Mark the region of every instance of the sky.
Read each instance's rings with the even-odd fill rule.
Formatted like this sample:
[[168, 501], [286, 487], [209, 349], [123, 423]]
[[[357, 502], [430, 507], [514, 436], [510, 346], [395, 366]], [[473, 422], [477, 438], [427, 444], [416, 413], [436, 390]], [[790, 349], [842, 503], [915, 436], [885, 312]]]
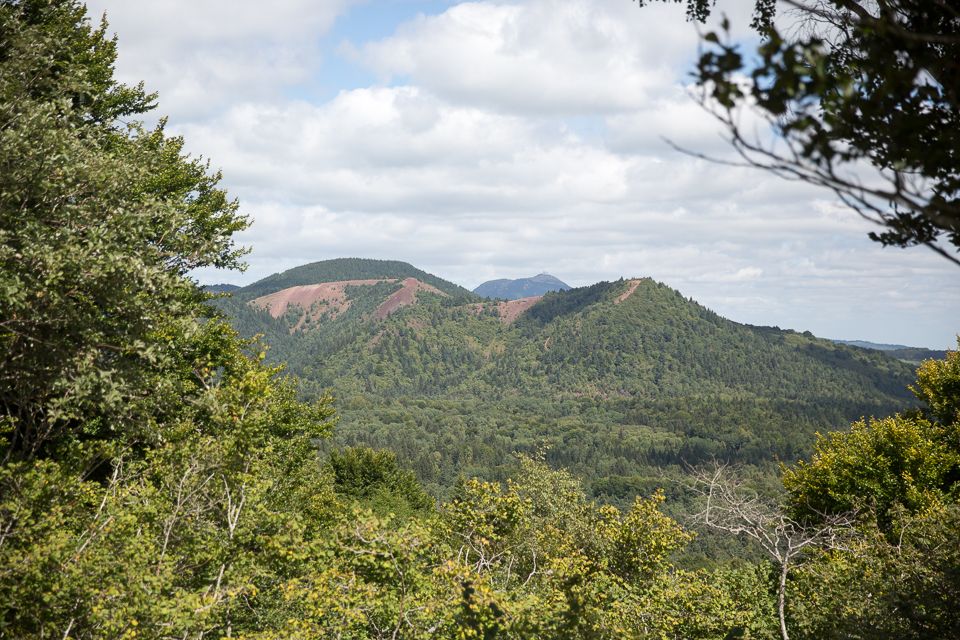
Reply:
[[[246, 284], [302, 264], [341, 257], [401, 260], [472, 290], [489, 279], [530, 277], [545, 271], [576, 287], [619, 278], [652, 277], [734, 321], [812, 331], [816, 336], [943, 349], [956, 346], [960, 323], [960, 268], [925, 248], [883, 248], [866, 237], [875, 226], [839, 204], [832, 193], [755, 170], [702, 160], [678, 148], [721, 159], [733, 157], [716, 120], [694, 100], [691, 73], [703, 28], [685, 21], [683, 4], [657, 4], [642, 8], [629, 0], [274, 0], [270, 3], [246, 0], [95, 0], [86, 5], [95, 22], [104, 12], [119, 42], [116, 78], [159, 93], [159, 107], [144, 120], [148, 126], [167, 116], [167, 133], [184, 136], [186, 150], [223, 172], [222, 184], [255, 222], [235, 239], [251, 249], [245, 273], [201, 270], [192, 275], [202, 284]], [[720, 0], [713, 29], [724, 12], [734, 26], [732, 36], [748, 48], [756, 44], [748, 30], [750, 2]], [[744, 122], [760, 131], [761, 124], [747, 112]]]

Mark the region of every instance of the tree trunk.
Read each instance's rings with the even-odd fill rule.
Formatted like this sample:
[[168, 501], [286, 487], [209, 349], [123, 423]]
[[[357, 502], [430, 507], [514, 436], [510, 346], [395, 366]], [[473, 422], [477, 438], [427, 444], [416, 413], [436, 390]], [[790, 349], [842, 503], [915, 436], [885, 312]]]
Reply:
[[785, 608], [786, 586], [789, 564], [786, 560], [781, 563], [781, 571], [778, 595], [778, 609], [781, 635], [783, 640], [789, 640], [785, 620]]

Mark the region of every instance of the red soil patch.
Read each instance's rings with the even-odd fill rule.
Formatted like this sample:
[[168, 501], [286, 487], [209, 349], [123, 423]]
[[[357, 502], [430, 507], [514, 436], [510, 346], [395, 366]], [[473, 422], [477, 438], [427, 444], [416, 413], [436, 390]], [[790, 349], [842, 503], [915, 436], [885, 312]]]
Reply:
[[379, 320], [385, 319], [388, 314], [398, 309], [413, 303], [416, 301], [416, 292], [421, 291], [445, 295], [433, 286], [423, 283], [414, 278], [407, 278], [402, 282], [403, 288], [392, 294], [384, 301], [373, 315]]
[[[349, 308], [350, 303], [346, 300], [344, 290], [347, 285], [374, 285], [381, 280], [353, 280], [292, 287], [253, 300], [248, 304], [263, 309], [268, 309], [272, 317], [279, 318], [292, 306], [297, 306], [308, 310], [317, 302], [328, 302], [327, 307], [336, 308], [335, 317]], [[324, 309], [314, 315], [318, 316], [329, 309]]]
[[623, 294], [617, 298], [616, 297], [615, 303], [620, 303], [632, 294], [640, 284], [641, 284], [642, 280], [631, 280], [630, 283], [630, 288]]
[[[268, 309], [272, 317], [279, 318], [292, 307], [305, 310], [304, 316], [291, 332], [303, 327], [308, 317], [313, 323], [326, 313], [332, 319], [342, 314], [350, 308], [351, 302], [346, 299], [345, 289], [346, 285], [372, 285], [382, 282], [396, 282], [395, 278], [384, 280], [353, 280], [292, 287], [253, 300], [248, 304], [263, 309]], [[434, 287], [421, 282], [414, 278], [407, 278], [402, 282], [403, 288], [389, 296], [371, 316], [381, 320], [394, 311], [415, 302], [418, 290], [445, 295]]]
[[501, 320], [507, 325], [517, 318], [531, 306], [543, 297], [541, 296], [534, 296], [510, 301], [502, 302], [498, 305]]
[[253, 300], [248, 304], [263, 309], [267, 309], [274, 318], [280, 317], [292, 307], [302, 309], [305, 313], [296, 326], [291, 329], [291, 333], [304, 327], [308, 318], [312, 324], [325, 314], [332, 320], [350, 309], [351, 302], [346, 299], [345, 289], [346, 285], [373, 285], [383, 281], [396, 282], [395, 278], [386, 280], [351, 280], [292, 287]]

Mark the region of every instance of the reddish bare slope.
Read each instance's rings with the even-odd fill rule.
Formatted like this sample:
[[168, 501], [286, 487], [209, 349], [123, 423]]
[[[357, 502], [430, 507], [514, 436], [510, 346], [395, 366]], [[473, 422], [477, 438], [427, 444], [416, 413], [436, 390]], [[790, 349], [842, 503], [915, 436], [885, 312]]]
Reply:
[[641, 284], [642, 280], [630, 280], [630, 288], [622, 295], [615, 299], [615, 303], [619, 303], [623, 301], [631, 295], [637, 288]]
[[501, 302], [499, 304], [500, 317], [505, 324], [509, 324], [521, 315], [531, 306], [544, 296], [531, 296], [533, 297], [521, 298], [516, 300]]
[[380, 280], [353, 280], [292, 287], [256, 299], [250, 302], [251, 305], [263, 309], [268, 309], [272, 317], [277, 318], [281, 316], [292, 306], [309, 309], [319, 302], [326, 303], [325, 308], [318, 315], [324, 311], [333, 311], [333, 318], [349, 308], [349, 303], [345, 297], [344, 288], [348, 285], [374, 285]]
[[382, 320], [390, 313], [398, 309], [413, 303], [416, 301], [416, 294], [419, 290], [442, 295], [446, 295], [433, 286], [421, 282], [414, 278], [407, 278], [402, 282], [403, 288], [390, 295], [380, 306], [374, 315], [377, 319]]
[[[525, 312], [532, 305], [542, 298], [542, 296], [533, 296], [509, 301], [500, 302], [494, 306], [499, 310], [499, 317], [504, 324], [509, 324]], [[484, 311], [488, 305], [484, 303], [472, 305], [474, 312], [478, 314]]]
[[[253, 300], [249, 304], [256, 307], [269, 310], [272, 317], [279, 318], [291, 308], [298, 308], [305, 311], [304, 316], [292, 331], [299, 329], [304, 325], [308, 316], [313, 323], [326, 313], [331, 320], [338, 317], [350, 308], [352, 302], [346, 299], [345, 289], [346, 285], [373, 285], [379, 282], [396, 282], [395, 278], [386, 280], [352, 280], [291, 287]], [[390, 295], [371, 316], [381, 320], [390, 313], [416, 301], [416, 292], [423, 291], [444, 295], [441, 291], [414, 278], [408, 278], [402, 281], [403, 288]]]

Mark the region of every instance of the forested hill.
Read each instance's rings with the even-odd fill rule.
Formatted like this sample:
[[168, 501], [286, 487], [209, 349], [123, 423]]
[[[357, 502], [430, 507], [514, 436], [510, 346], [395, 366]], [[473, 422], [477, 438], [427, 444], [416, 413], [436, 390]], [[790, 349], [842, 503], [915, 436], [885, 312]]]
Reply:
[[288, 372], [300, 376], [304, 395], [314, 396], [330, 388], [340, 400], [342, 417], [336, 438], [343, 444], [363, 442], [395, 451], [435, 493], [443, 494], [461, 474], [500, 478], [513, 453], [550, 445], [547, 458], [611, 489], [609, 477], [634, 478], [651, 473], [653, 468], [718, 455], [772, 468], [775, 456], [789, 461], [808, 456], [816, 433], [839, 429], [864, 415], [889, 415], [917, 404], [907, 387], [913, 380], [913, 368], [883, 354], [776, 328], [747, 326], [727, 320], [662, 284], [646, 279], [605, 283], [548, 294], [514, 318], [510, 305], [534, 302], [472, 302], [423, 290], [414, 303], [378, 320], [371, 313], [402, 286], [394, 281], [350, 287], [351, 307], [338, 317], [322, 316], [307, 326], [302, 320], [309, 310], [292, 307], [276, 319], [237, 300], [222, 301], [242, 334], [265, 333], [271, 360], [288, 362]]
[[275, 274], [234, 291], [235, 297], [240, 300], [247, 301], [291, 287], [349, 280], [395, 279], [415, 278], [452, 296], [463, 296], [480, 299], [469, 290], [416, 268], [406, 262], [355, 258], [340, 258], [312, 263], [291, 269], [282, 273]]

